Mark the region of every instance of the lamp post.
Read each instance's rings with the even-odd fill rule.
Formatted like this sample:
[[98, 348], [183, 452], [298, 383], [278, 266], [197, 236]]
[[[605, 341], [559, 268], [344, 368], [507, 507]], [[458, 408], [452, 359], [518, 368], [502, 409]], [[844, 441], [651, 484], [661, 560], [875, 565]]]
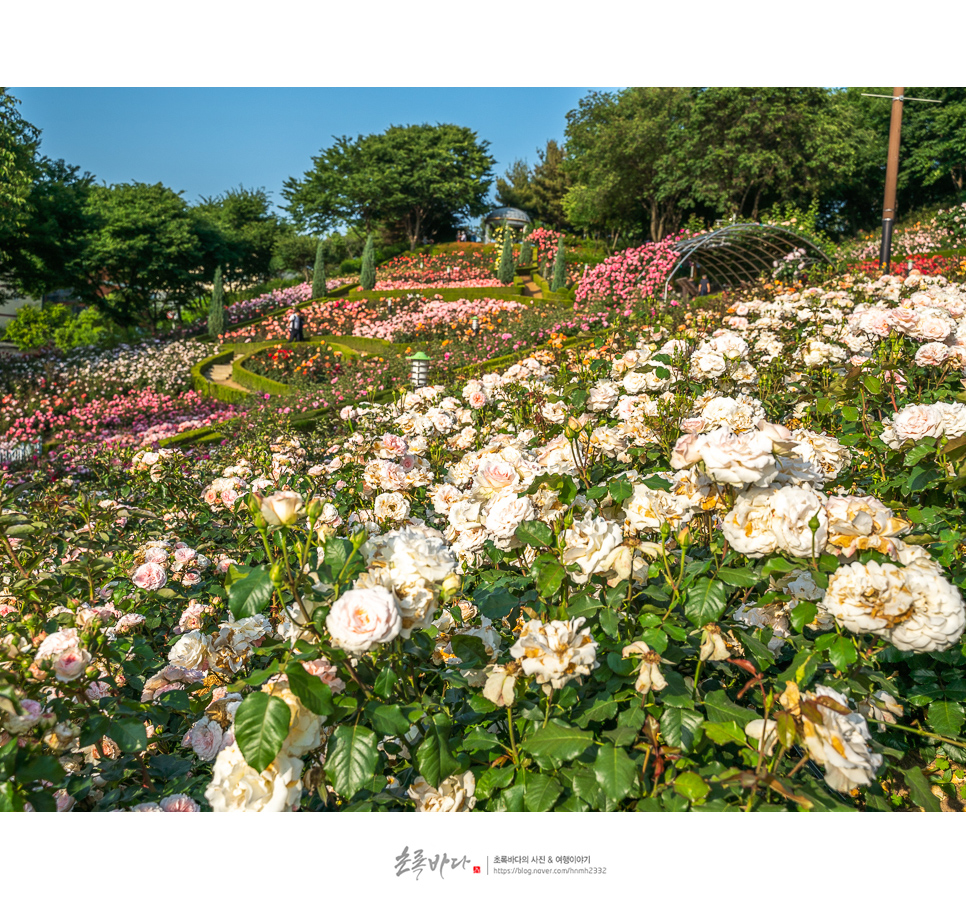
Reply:
[[476, 316], [472, 316], [471, 327], [474, 334], [478, 334], [480, 327], [479, 318]]
[[872, 97], [891, 98], [892, 103], [886, 177], [882, 222], [882, 239], [880, 253], [880, 269], [886, 273], [890, 270], [891, 254], [891, 242], [895, 216], [896, 194], [903, 101], [914, 101], [938, 103], [943, 101], [904, 96], [904, 88], [895, 86], [891, 97], [873, 93], [864, 93], [860, 95]]
[[431, 358], [421, 351], [411, 357], [411, 383], [414, 389], [418, 389], [428, 385], [429, 373], [429, 369]]

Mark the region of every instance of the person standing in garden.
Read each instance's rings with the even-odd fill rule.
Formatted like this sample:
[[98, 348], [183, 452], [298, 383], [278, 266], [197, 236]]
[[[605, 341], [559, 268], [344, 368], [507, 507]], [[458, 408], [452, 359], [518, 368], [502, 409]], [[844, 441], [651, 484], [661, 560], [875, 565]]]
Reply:
[[289, 342], [298, 341], [300, 342], [304, 340], [303, 331], [303, 319], [299, 309], [294, 309], [289, 318]]
[[698, 292], [698, 296], [704, 296], [710, 294], [710, 284], [706, 275], [702, 275], [699, 285]]

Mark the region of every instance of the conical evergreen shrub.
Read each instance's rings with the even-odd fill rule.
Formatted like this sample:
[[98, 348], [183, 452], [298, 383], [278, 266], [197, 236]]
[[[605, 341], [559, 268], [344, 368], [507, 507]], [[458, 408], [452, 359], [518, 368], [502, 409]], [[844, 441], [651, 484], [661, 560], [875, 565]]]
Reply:
[[323, 254], [323, 241], [319, 240], [316, 253], [313, 271], [312, 282], [312, 299], [317, 299], [325, 297], [327, 292]]
[[523, 266], [530, 265], [532, 261], [532, 245], [528, 236], [523, 239], [521, 244], [519, 260], [519, 264]]
[[564, 244], [563, 236], [561, 236], [558, 246], [554, 263], [553, 276], [552, 282], [550, 288], [552, 292], [556, 292], [557, 290], [566, 286], [566, 268]]
[[209, 307], [208, 330], [209, 335], [216, 338], [224, 332], [225, 324], [225, 316], [223, 292], [222, 270], [220, 265], [215, 270], [212, 293]]
[[365, 290], [373, 290], [376, 282], [375, 257], [374, 245], [372, 235], [369, 234], [363, 251], [360, 275], [360, 285]]
[[504, 234], [503, 248], [498, 268], [497, 276], [501, 284], [507, 285], [512, 282], [514, 275], [514, 268], [512, 252], [512, 237], [508, 230]]

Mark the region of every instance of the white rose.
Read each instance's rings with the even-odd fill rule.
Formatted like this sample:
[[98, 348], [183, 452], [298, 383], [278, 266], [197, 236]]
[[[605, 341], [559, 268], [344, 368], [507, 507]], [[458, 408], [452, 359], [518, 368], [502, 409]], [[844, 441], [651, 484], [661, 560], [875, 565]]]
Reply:
[[282, 490], [263, 497], [256, 493], [256, 497], [259, 498], [259, 506], [267, 524], [271, 526], [292, 526], [304, 512], [302, 496], [292, 490]]
[[285, 753], [280, 753], [264, 772], [258, 773], [247, 764], [237, 744], [233, 744], [220, 752], [215, 761], [212, 780], [204, 793], [214, 812], [277, 812], [293, 810], [300, 801], [302, 789], [300, 778], [303, 765], [302, 761]]
[[896, 439], [900, 444], [904, 441], [909, 440], [917, 441], [925, 437], [939, 437], [943, 430], [943, 413], [936, 405], [910, 405], [901, 410], [892, 417], [891, 427]]
[[526, 676], [534, 676], [548, 695], [551, 688], [560, 689], [571, 680], [588, 675], [596, 665], [596, 644], [590, 634], [589, 628], [580, 630], [587, 619], [579, 617], [569, 621], [555, 621], [545, 624], [538, 620], [529, 620], [524, 626], [516, 643], [510, 649], [511, 656], [519, 660]]
[[600, 517], [594, 518], [589, 510], [582, 521], [576, 521], [564, 534], [565, 549], [562, 557], [565, 565], [577, 564], [581, 572], [569, 574], [576, 584], [586, 583], [592, 574], [606, 571], [609, 567], [608, 562], [615, 549], [622, 543], [622, 532], [618, 524]]
[[386, 492], [377, 496], [374, 502], [374, 513], [377, 520], [382, 523], [389, 521], [400, 522], [408, 518], [411, 511], [411, 504], [404, 496], [394, 492]]
[[408, 790], [408, 794], [416, 803], [418, 812], [464, 812], [472, 810], [476, 802], [475, 793], [475, 777], [471, 770], [461, 775], [453, 775], [440, 782], [439, 790], [431, 786], [419, 775]]
[[193, 630], [181, 636], [168, 652], [168, 662], [181, 668], [204, 670], [208, 668], [208, 659], [211, 652], [211, 640], [207, 635], [203, 635], [199, 630]]
[[396, 600], [389, 591], [381, 587], [349, 590], [334, 603], [326, 620], [326, 625], [334, 641], [348, 651], [357, 654], [365, 652], [374, 644], [388, 642], [400, 634], [401, 614]]
[[891, 563], [855, 563], [841, 567], [831, 575], [825, 598], [827, 608], [841, 626], [855, 633], [867, 632], [885, 638], [902, 651], [945, 651], [957, 642], [966, 627], [966, 609], [959, 591], [945, 579], [934, 564], [915, 562], [901, 569]]
[[514, 537], [516, 528], [522, 521], [535, 519], [535, 511], [532, 501], [526, 496], [520, 496], [510, 493], [500, 497], [487, 506], [485, 514], [486, 527], [498, 547], [505, 550], [518, 544]]

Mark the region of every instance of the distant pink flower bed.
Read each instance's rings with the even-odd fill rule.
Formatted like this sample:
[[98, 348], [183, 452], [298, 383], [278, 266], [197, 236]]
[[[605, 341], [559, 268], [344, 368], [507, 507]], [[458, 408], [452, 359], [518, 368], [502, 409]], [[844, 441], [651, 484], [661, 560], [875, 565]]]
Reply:
[[497, 278], [491, 277], [460, 280], [441, 280], [437, 278], [421, 281], [380, 281], [376, 283], [374, 290], [415, 290], [429, 287], [436, 288], [472, 288], [505, 287]]
[[481, 316], [505, 312], [516, 312], [522, 309], [522, 303], [487, 298], [475, 300], [462, 299], [447, 302], [438, 297], [428, 300], [399, 301], [391, 315], [374, 321], [359, 321], [354, 330], [353, 335], [378, 338], [393, 342], [400, 331], [408, 333], [431, 329], [444, 324], [466, 324], [471, 322], [473, 316]]

